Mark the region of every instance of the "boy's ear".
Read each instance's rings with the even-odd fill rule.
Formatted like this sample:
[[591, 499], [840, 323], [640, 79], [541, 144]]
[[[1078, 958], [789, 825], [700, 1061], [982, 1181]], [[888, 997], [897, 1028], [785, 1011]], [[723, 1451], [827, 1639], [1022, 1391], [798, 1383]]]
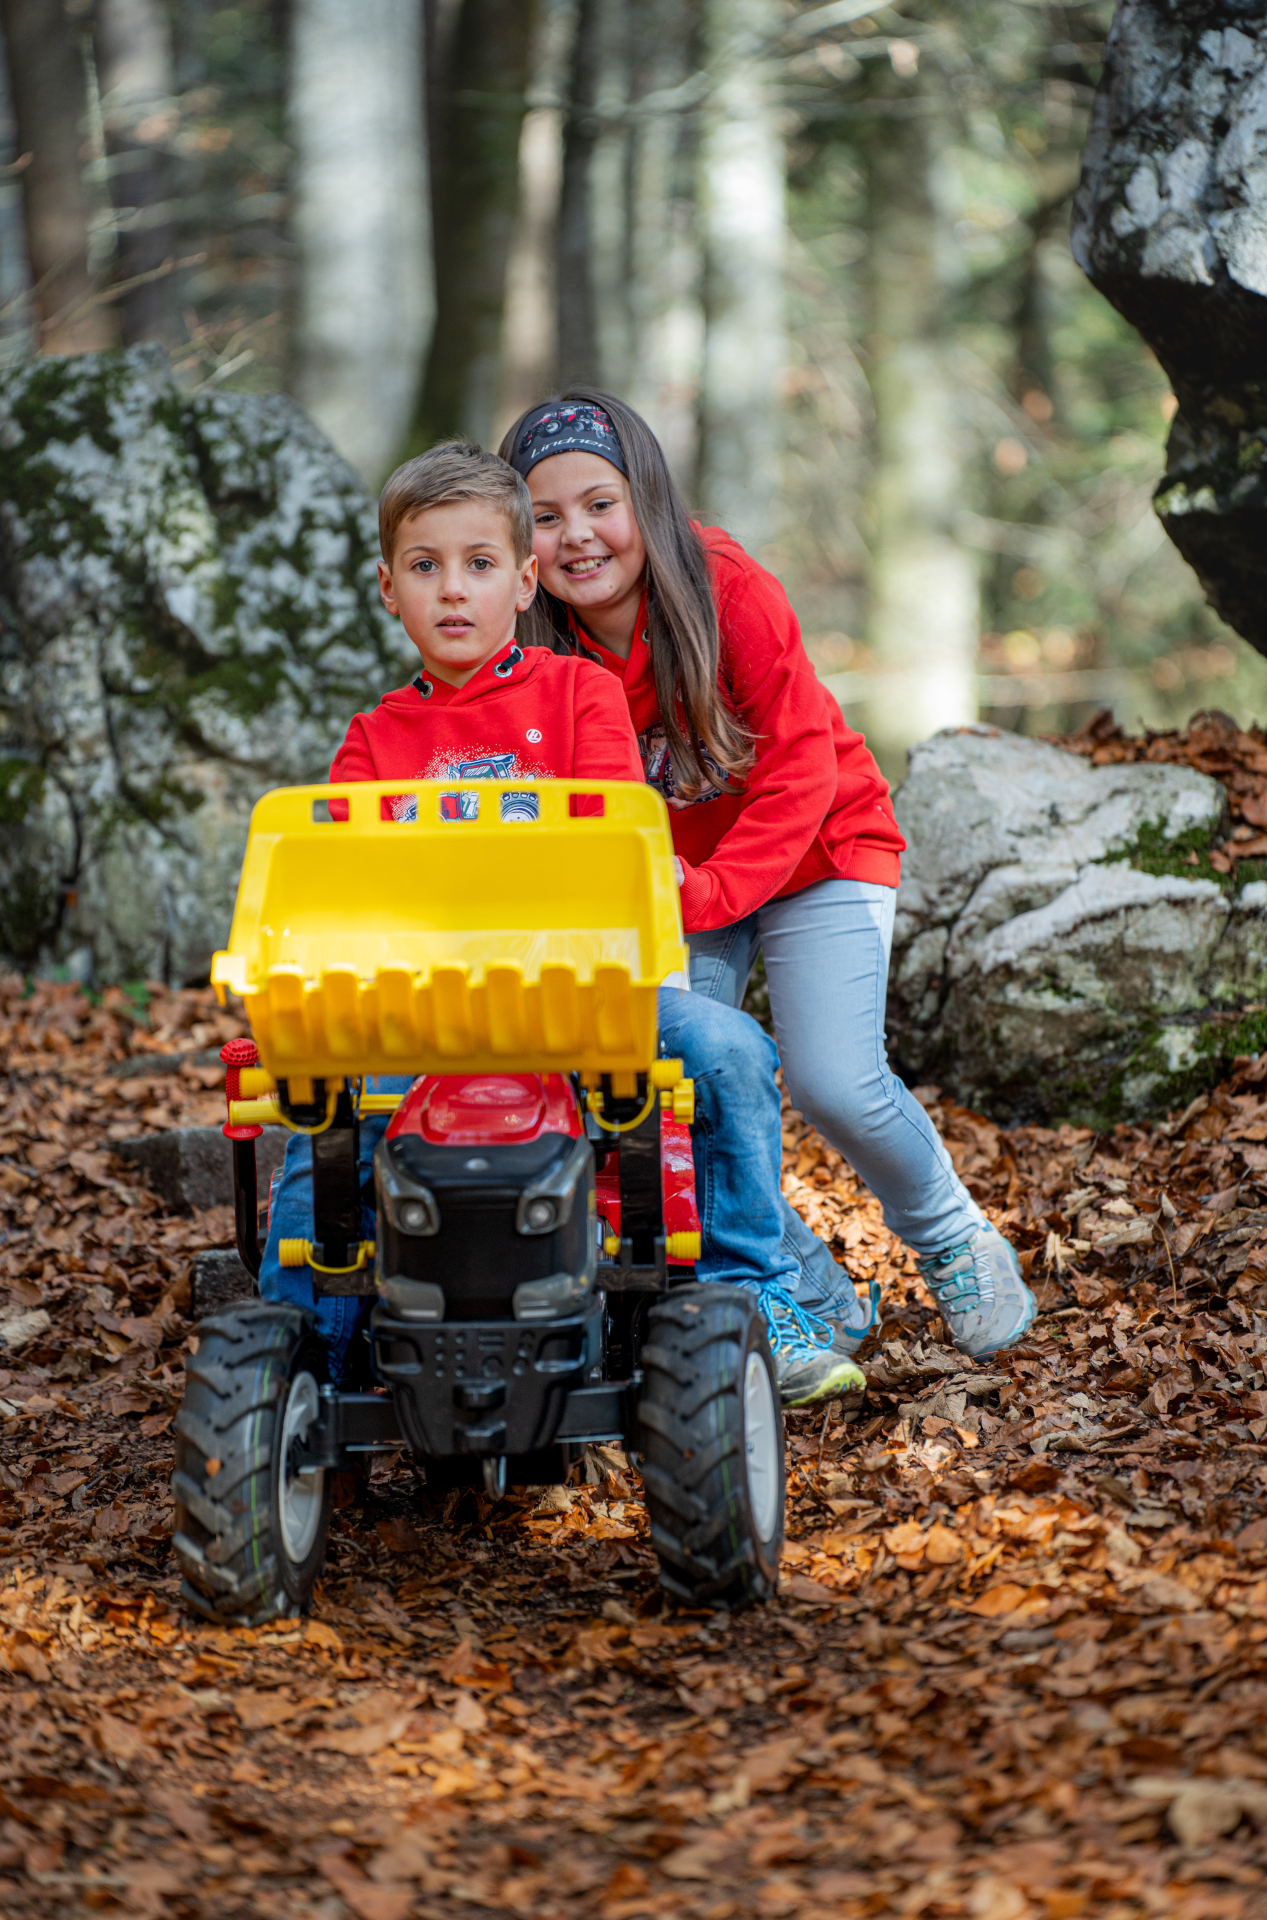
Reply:
[[516, 603], [516, 612], [524, 612], [534, 599], [538, 582], [538, 563], [535, 553], [529, 555], [520, 572], [520, 588]]
[[377, 563], [378, 577], [381, 598], [386, 609], [392, 617], [399, 617], [399, 611], [394, 593], [391, 570], [381, 558]]

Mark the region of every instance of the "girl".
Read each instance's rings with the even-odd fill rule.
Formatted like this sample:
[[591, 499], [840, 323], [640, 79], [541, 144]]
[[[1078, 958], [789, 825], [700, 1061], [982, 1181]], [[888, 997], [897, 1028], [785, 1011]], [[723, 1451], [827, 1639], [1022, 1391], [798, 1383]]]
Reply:
[[[758, 949], [763, 954], [777, 1044], [790, 1098], [878, 1195], [888, 1226], [912, 1247], [955, 1345], [979, 1359], [1020, 1341], [1037, 1311], [1013, 1250], [968, 1195], [926, 1114], [888, 1067], [882, 1023], [902, 840], [882, 777], [861, 736], [849, 730], [804, 653], [795, 616], [778, 582], [724, 532], [689, 522], [654, 434], [636, 412], [601, 391], [575, 388], [525, 414], [502, 443], [501, 454], [525, 478], [533, 498], [540, 590], [517, 630], [527, 642], [585, 654], [617, 676], [624, 686], [648, 782], [658, 787], [671, 809], [692, 991], [738, 1008]], [[876, 1316], [864, 1317], [856, 1295], [823, 1246], [785, 1203], [785, 1244], [801, 1269], [797, 1300], [859, 1343]], [[728, 1130], [746, 1125], [755, 1073], [749, 1062], [742, 1096], [720, 1099]]]

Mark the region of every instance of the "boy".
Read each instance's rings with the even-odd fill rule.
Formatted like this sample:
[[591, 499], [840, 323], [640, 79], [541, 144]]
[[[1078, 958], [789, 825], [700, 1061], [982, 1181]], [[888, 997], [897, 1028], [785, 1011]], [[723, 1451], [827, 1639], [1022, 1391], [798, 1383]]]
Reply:
[[[437, 447], [393, 473], [380, 497], [380, 593], [420, 654], [422, 670], [409, 687], [387, 694], [373, 713], [355, 715], [331, 768], [332, 781], [568, 777], [643, 781], [643, 768], [620, 682], [589, 660], [516, 645], [515, 618], [531, 604], [536, 588], [533, 510], [527, 486], [506, 463], [474, 446], [455, 442]], [[658, 997], [662, 1042], [697, 1082], [698, 1117], [694, 1134], [704, 1248], [699, 1277], [746, 1286], [763, 1306], [785, 1406], [859, 1393], [866, 1382], [828, 1324], [796, 1306], [787, 1289], [797, 1281], [796, 1256], [783, 1246], [777, 1182], [778, 1146], [725, 1124], [711, 1067], [735, 1048], [734, 1024], [748, 1017], [714, 1001], [666, 986]], [[311, 1237], [311, 1140], [295, 1135], [289, 1144], [260, 1273], [261, 1295], [315, 1308], [335, 1379], [343, 1375], [370, 1301], [348, 1296], [314, 1298], [309, 1269], [281, 1269], [276, 1250], [282, 1237]], [[362, 1176], [370, 1179], [373, 1153], [388, 1124], [382, 1116], [368, 1118], [359, 1129]], [[503, 797], [531, 818], [537, 797], [527, 789]], [[380, 1081], [383, 1090], [404, 1092], [410, 1082]], [[772, 1075], [774, 1058], [758, 1063]], [[362, 1230], [373, 1237], [371, 1215]]]
[[473, 446], [454, 443], [438, 447], [393, 473], [380, 498], [380, 592], [388, 612], [400, 620], [421, 658], [423, 672], [406, 688], [387, 694], [372, 714], [356, 714], [331, 769], [331, 780], [582, 777], [642, 781], [641, 761], [619, 687], [590, 663], [514, 644], [516, 615], [527, 608], [537, 591], [532, 512], [527, 488], [505, 463]]

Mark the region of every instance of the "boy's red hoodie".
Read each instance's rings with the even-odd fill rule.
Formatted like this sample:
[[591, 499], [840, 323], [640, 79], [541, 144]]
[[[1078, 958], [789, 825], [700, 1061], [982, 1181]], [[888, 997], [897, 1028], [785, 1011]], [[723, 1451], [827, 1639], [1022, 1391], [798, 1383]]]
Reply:
[[512, 641], [460, 688], [421, 675], [411, 686], [386, 694], [374, 711], [355, 715], [331, 768], [331, 781], [572, 777], [600, 780], [643, 780], [643, 771], [624, 696], [610, 676], [583, 658], [558, 656], [539, 649], [520, 650]]
[[573, 623], [578, 644], [621, 681], [642, 754], [644, 778], [663, 792], [670, 806], [674, 844], [686, 872], [680, 900], [687, 934], [730, 925], [774, 898], [791, 894], [825, 878], [843, 877], [897, 886], [904, 843], [893, 812], [888, 788], [862, 736], [845, 725], [838, 704], [823, 687], [803, 649], [798, 621], [779, 582], [721, 529], [700, 527], [720, 629], [720, 679], [731, 706], [753, 734], [757, 761], [744, 782], [729, 782], [721, 793], [707, 788], [693, 803], [677, 797], [652, 672], [650, 652], [640, 623], [628, 662], [605, 649]]

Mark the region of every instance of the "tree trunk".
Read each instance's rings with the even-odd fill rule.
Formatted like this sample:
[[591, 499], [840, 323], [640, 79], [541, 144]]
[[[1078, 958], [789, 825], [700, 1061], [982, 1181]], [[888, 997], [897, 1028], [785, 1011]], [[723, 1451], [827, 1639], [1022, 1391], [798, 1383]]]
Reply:
[[725, 527], [751, 550], [773, 538], [780, 449], [780, 387], [783, 365], [783, 266], [785, 215], [785, 163], [774, 84], [762, 49], [783, 27], [783, 10], [774, 0], [706, 0], [705, 37], [709, 90], [702, 117], [698, 196], [704, 263], [704, 336], [702, 372], [700, 490], [704, 517]]
[[868, 161], [871, 327], [869, 380], [875, 416], [869, 641], [877, 660], [877, 687], [859, 719], [889, 778], [902, 775], [905, 749], [940, 729], [976, 719], [975, 671], [979, 625], [977, 560], [955, 537], [952, 524], [965, 495], [944, 278], [952, 241], [948, 211], [940, 201], [943, 112], [941, 76], [935, 71], [922, 76], [918, 99], [894, 91], [891, 108], [869, 140]]
[[1149, 342], [1172, 382], [1179, 402], [1155, 503], [1166, 531], [1197, 573], [1214, 608], [1261, 653], [1267, 654], [1267, 393], [1262, 378], [1267, 352], [1267, 27], [1261, 0], [1119, 0], [1093, 113], [1073, 220], [1073, 256], [1096, 286]]
[[633, 152], [629, 114], [633, 46], [640, 10], [627, 6], [624, 0], [602, 0], [600, 11], [599, 71], [596, 104], [598, 127], [591, 158], [589, 188], [589, 269], [593, 291], [599, 385], [620, 394], [627, 392], [633, 369], [631, 221], [631, 167]]
[[85, 186], [80, 155], [86, 107], [85, 71], [79, 29], [59, 0], [0, 0], [19, 153], [33, 156], [21, 173], [27, 249], [41, 352], [52, 354], [92, 351], [115, 344], [116, 317], [109, 305], [91, 304], [95, 288], [89, 262], [91, 202]]
[[508, 262], [515, 231], [519, 186], [519, 147], [530, 70], [532, 7], [523, 0], [464, 0], [454, 32], [441, 126], [434, 151], [444, 154], [434, 192], [438, 302], [436, 322], [414, 437], [423, 445], [456, 434], [486, 445], [493, 440]]
[[0, 32], [0, 368], [24, 359], [32, 352], [30, 285], [19, 173], [15, 170], [20, 157], [10, 96], [7, 55], [3, 36]]
[[577, 14], [573, 0], [540, 0], [534, 32], [529, 102], [519, 141], [519, 218], [508, 264], [501, 355], [501, 389], [496, 438], [527, 408], [544, 398], [557, 378], [558, 355], [557, 250], [563, 166], [563, 109]]
[[407, 435], [434, 314], [423, 102], [423, 20], [419, 0], [298, 0], [294, 7], [289, 116], [295, 151], [294, 235], [300, 259], [293, 391], [335, 444], [372, 485], [380, 482]]
[[648, 0], [636, 13], [629, 178], [629, 276], [627, 298], [632, 343], [627, 391], [631, 403], [648, 418], [658, 434], [678, 483], [691, 499], [695, 495], [698, 455], [698, 407], [703, 327], [700, 251], [696, 229], [694, 192], [697, 157], [694, 121], [677, 90], [689, 79], [698, 8], [678, 0]]
[[606, 0], [579, 0], [565, 124], [558, 236], [558, 360], [560, 384], [598, 384], [601, 378], [595, 294], [591, 271], [591, 213], [592, 163], [599, 130], [597, 111], [603, 19]]
[[117, 277], [123, 282], [141, 280], [120, 296], [117, 305], [124, 344], [167, 338], [171, 331], [171, 278], [158, 272], [173, 255], [174, 239], [169, 208], [169, 168], [164, 147], [175, 126], [173, 57], [169, 17], [159, 0], [98, 0], [95, 29], [98, 75], [114, 206], [118, 219]]

